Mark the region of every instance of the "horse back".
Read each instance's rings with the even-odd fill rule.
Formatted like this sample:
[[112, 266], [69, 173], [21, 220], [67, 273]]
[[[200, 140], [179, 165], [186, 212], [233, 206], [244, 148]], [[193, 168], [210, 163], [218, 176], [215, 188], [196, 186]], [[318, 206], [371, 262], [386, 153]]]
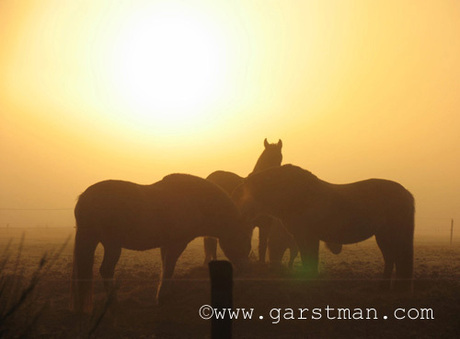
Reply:
[[228, 195], [231, 195], [235, 188], [242, 183], [244, 179], [238, 175], [232, 172], [224, 171], [219, 170], [214, 172], [209, 175], [206, 179], [218, 186], [222, 188]]
[[381, 208], [386, 207], [390, 209], [405, 209], [411, 212], [414, 208], [414, 198], [410, 192], [400, 184], [394, 181], [382, 179], [369, 179], [366, 180], [344, 185], [334, 185], [335, 190], [342, 196], [347, 198], [351, 203], [368, 208], [374, 206], [377, 208]]
[[311, 191], [304, 187], [300, 187], [304, 193], [304, 197], [294, 194], [291, 201], [283, 202], [288, 208], [285, 217], [290, 228], [294, 228], [291, 233], [301, 233], [307, 231], [317, 235], [323, 241], [341, 244], [353, 243], [362, 241], [380, 232], [388, 232], [392, 233], [404, 231], [413, 232], [414, 200], [410, 192], [397, 182], [381, 179], [371, 179], [347, 184], [333, 184], [322, 181], [317, 182], [318, 186]]
[[[336, 197], [331, 215], [342, 216], [344, 225], [343, 229], [347, 234], [345, 238], [354, 234], [362, 234], [362, 240], [380, 232], [413, 232], [414, 224], [414, 198], [410, 192], [397, 182], [381, 179], [370, 179], [350, 184], [342, 185], [334, 185]], [[351, 238], [349, 242], [355, 242]]]

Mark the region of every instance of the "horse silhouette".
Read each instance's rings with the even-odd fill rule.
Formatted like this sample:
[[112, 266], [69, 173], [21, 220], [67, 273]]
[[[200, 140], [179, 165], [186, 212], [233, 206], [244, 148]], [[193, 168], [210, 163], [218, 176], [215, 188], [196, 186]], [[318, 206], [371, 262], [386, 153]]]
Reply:
[[[280, 140], [275, 144], [269, 144], [266, 138], [264, 141], [264, 150], [259, 157], [253, 170], [251, 173], [256, 173], [269, 168], [280, 166], [282, 161], [282, 141]], [[206, 179], [219, 186], [231, 195], [234, 189], [243, 182], [244, 178], [232, 172], [223, 171], [219, 170], [212, 173]], [[253, 221], [253, 225], [259, 227], [259, 260], [263, 262], [265, 261], [265, 255], [267, 247], [267, 241], [273, 219], [270, 217], [259, 216], [256, 220]], [[204, 239], [204, 245], [205, 257], [204, 264], [207, 264], [211, 260], [217, 260], [217, 242], [216, 238], [206, 237]]]
[[310, 172], [299, 167], [291, 165], [285, 165], [251, 175], [234, 192], [232, 197], [243, 214], [245, 218], [251, 218], [258, 213], [270, 214], [281, 219], [284, 225], [294, 237], [299, 247], [303, 266], [306, 272], [313, 275], [318, 273], [318, 253], [320, 240], [336, 244], [348, 244], [362, 241], [374, 235], [385, 261], [382, 285], [386, 290], [390, 288], [393, 269], [396, 267], [395, 289], [407, 290], [411, 288], [413, 269], [414, 199], [410, 192], [398, 183], [381, 179], [371, 179], [348, 184], [334, 184], [321, 180]]
[[89, 187], [79, 198], [75, 208], [75, 215], [77, 226], [75, 241], [71, 296], [74, 309], [79, 312], [90, 311], [92, 307], [92, 276], [95, 248], [101, 242], [105, 251], [100, 271], [106, 290], [109, 291], [113, 283], [114, 270], [120, 256], [122, 248], [141, 251], [161, 247], [162, 268], [161, 281], [156, 295], [160, 303], [166, 299], [165, 284], [172, 276], [177, 260], [190, 241], [199, 236], [211, 236], [219, 238], [223, 253], [236, 265], [241, 264], [248, 260], [252, 229], [247, 227], [241, 222], [240, 213], [228, 195], [221, 189], [207, 180], [184, 174], [172, 174], [165, 177], [160, 181], [150, 185], [141, 185], [129, 182], [110, 180], [97, 183]]

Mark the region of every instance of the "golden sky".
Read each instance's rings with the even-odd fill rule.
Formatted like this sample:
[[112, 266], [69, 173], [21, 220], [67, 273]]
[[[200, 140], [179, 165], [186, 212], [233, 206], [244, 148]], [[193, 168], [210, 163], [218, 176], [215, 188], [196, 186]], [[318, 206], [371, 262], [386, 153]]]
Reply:
[[[2, 0], [0, 4], [0, 206], [0, 226], [28, 225], [73, 226], [72, 209], [79, 194], [92, 183], [110, 178], [151, 184], [173, 171], [205, 176], [218, 168], [248, 175], [262, 150], [265, 136], [272, 142], [283, 139], [284, 162], [298, 165], [331, 182], [344, 183], [375, 177], [397, 180], [415, 195], [417, 212], [416, 231], [448, 231], [451, 217], [460, 221], [460, 113], [460, 1], [195, 1], [68, 1], [56, 0], [22, 1]], [[9, 209], [56, 209], [63, 211], [13, 210]]]

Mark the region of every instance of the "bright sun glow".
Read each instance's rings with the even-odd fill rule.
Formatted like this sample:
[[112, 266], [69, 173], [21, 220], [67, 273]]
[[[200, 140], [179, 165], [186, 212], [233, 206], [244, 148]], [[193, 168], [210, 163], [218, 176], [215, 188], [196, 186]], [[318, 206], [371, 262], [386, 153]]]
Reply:
[[145, 124], [151, 124], [163, 128], [184, 128], [203, 123], [211, 107], [224, 92], [225, 74], [226, 65], [224, 39], [219, 33], [218, 27], [207, 15], [183, 4], [154, 5], [148, 10], [137, 12], [130, 16], [121, 30], [114, 44], [113, 61], [111, 67], [113, 83], [117, 94], [126, 107], [130, 119]]

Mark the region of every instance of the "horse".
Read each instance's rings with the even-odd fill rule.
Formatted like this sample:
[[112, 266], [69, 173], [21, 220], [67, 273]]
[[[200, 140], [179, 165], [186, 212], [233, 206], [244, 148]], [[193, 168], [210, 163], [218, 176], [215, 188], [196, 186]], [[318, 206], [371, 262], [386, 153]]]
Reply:
[[[259, 157], [253, 170], [251, 173], [256, 173], [269, 168], [280, 166], [282, 161], [282, 141], [280, 140], [276, 143], [270, 144], [265, 137], [264, 144], [264, 150]], [[210, 174], [206, 179], [223, 188], [230, 196], [234, 189], [243, 182], [244, 178], [232, 172], [218, 170]], [[259, 261], [265, 262], [265, 255], [267, 247], [268, 234], [269, 234], [273, 218], [261, 216], [252, 224], [259, 227]], [[217, 242], [215, 238], [205, 237], [204, 242], [205, 259], [204, 262], [205, 266], [210, 260], [217, 260]]]
[[360, 242], [374, 235], [384, 258], [384, 268], [382, 284], [383, 289], [390, 289], [393, 269], [396, 268], [396, 277], [393, 287], [398, 290], [409, 291], [412, 285], [413, 269], [414, 201], [412, 194], [397, 182], [381, 179], [372, 179], [346, 184], [333, 184], [322, 180], [310, 172], [294, 165], [286, 165], [250, 175], [234, 192], [232, 198], [245, 218], [249, 219], [258, 213], [269, 214], [282, 220], [283, 224], [296, 240], [300, 250], [303, 268], [306, 273], [315, 276], [318, 272], [319, 240], [335, 244], [348, 244]]
[[247, 227], [241, 222], [240, 213], [228, 195], [220, 188], [207, 180], [187, 174], [172, 174], [151, 185], [142, 185], [126, 181], [108, 180], [97, 183], [89, 187], [81, 194], [75, 207], [76, 231], [74, 250], [71, 296], [74, 310], [81, 313], [90, 311], [92, 307], [92, 277], [95, 248], [101, 242], [104, 249], [104, 257], [99, 271], [104, 283], [105, 288], [108, 293], [112, 287], [115, 267], [120, 257], [122, 248], [141, 251], [161, 247], [162, 269], [160, 282], [157, 292], [157, 300], [161, 305], [166, 299], [165, 283], [172, 277], [177, 260], [190, 241], [199, 236], [211, 236], [219, 238], [223, 253], [237, 266], [247, 261], [250, 250], [252, 229]]

